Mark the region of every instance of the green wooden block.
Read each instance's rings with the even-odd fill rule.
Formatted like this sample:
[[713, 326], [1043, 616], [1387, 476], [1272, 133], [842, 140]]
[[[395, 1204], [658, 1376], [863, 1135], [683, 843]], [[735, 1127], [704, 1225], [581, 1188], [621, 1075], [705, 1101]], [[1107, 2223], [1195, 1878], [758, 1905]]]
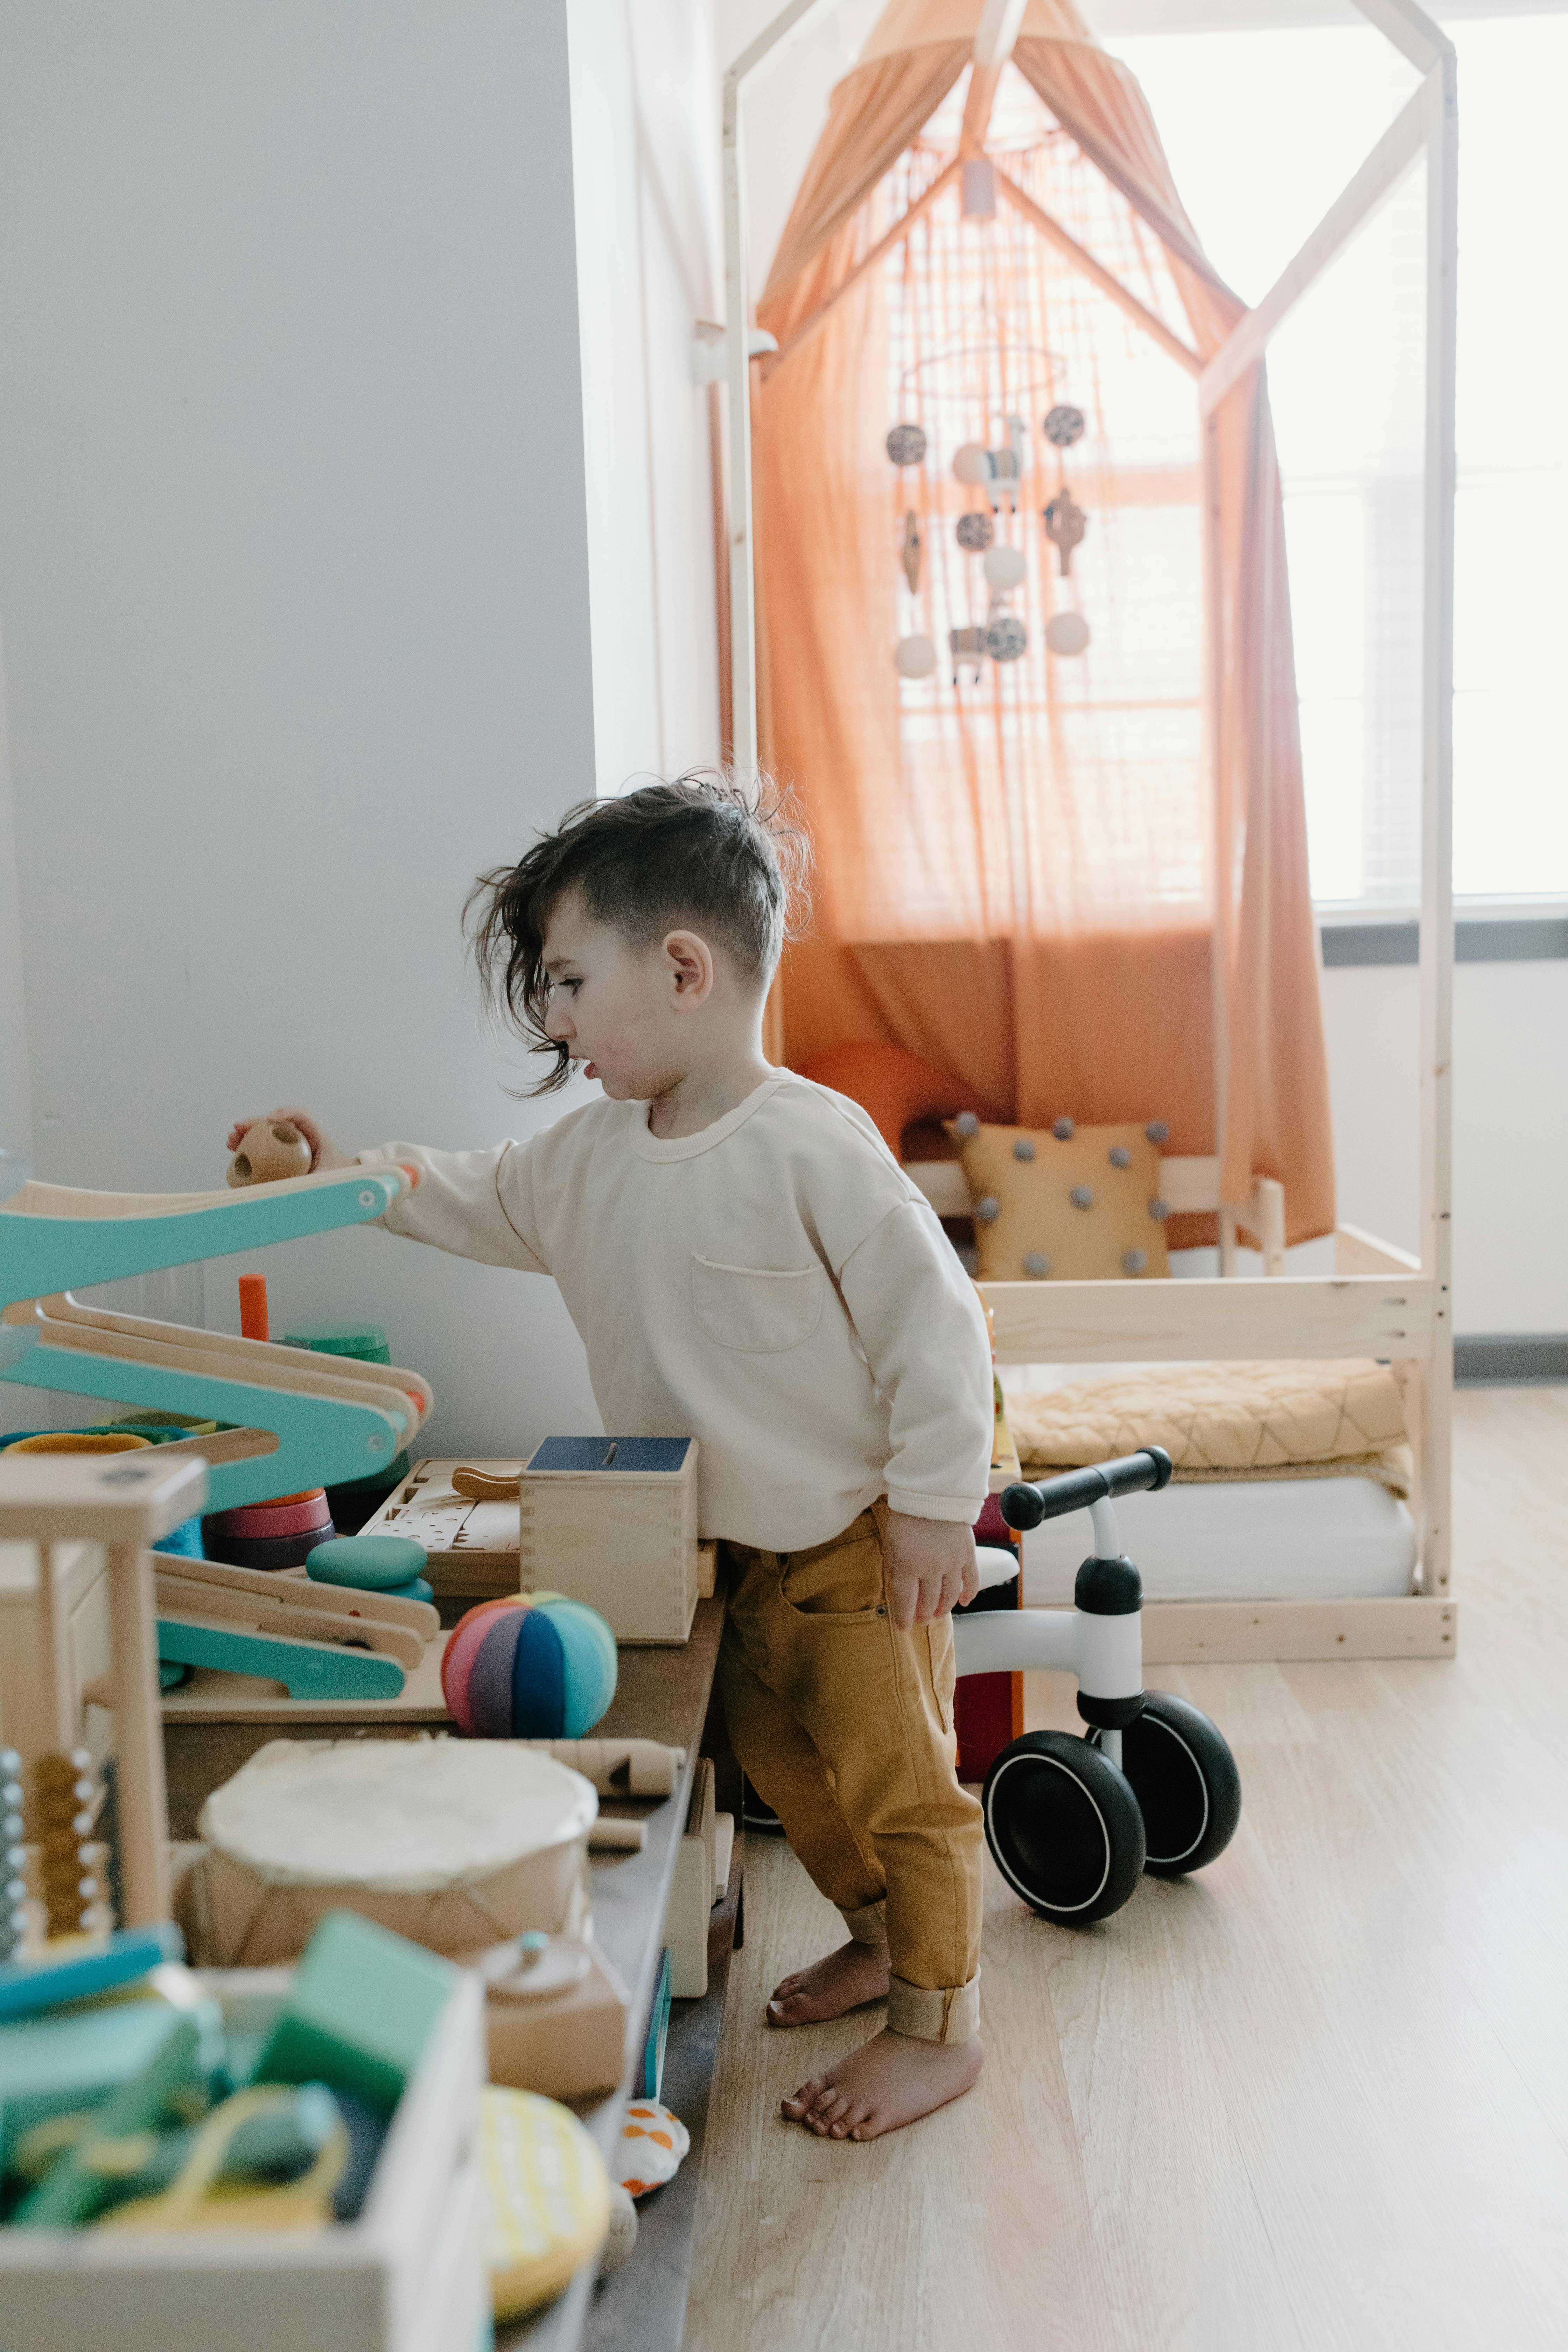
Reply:
[[321, 1921], [298, 1966], [289, 1993], [264, 2049], [254, 2077], [257, 2082], [321, 2082], [353, 2094], [384, 2114], [391, 2114], [416, 2068], [459, 1976], [452, 1963], [351, 1912], [337, 1910]]
[[222, 2018], [216, 2002], [204, 2000], [188, 2013], [174, 2006], [150, 1980], [47, 2011], [0, 2025], [0, 2171], [8, 2170], [17, 2141], [36, 2126], [58, 2116], [96, 2107], [144, 2068], [165, 2042], [172, 2024], [184, 2013], [195, 2014], [203, 2028], [203, 2052], [199, 2072], [209, 2074], [222, 2060]]
[[161, 2039], [142, 2068], [102, 2101], [81, 2140], [60, 2157], [41, 2183], [24, 2199], [12, 2219], [20, 2228], [68, 2228], [81, 2225], [101, 2208], [110, 2194], [110, 2182], [91, 2168], [90, 2154], [99, 2140], [117, 2140], [153, 2129], [182, 2091], [200, 2095], [205, 2089], [200, 2069], [204, 2034], [200, 2018], [176, 2010], [167, 2010]]

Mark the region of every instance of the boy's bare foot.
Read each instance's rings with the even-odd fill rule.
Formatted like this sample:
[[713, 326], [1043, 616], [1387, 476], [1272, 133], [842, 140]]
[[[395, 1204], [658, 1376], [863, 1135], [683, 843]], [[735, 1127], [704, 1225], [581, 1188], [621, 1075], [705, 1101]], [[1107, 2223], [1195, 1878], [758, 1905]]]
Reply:
[[977, 2078], [984, 2060], [978, 2035], [961, 2044], [945, 2044], [911, 2038], [886, 2028], [844, 2060], [810, 2081], [781, 2105], [785, 2117], [802, 2122], [817, 2136], [866, 2141], [909, 2124], [968, 2092]]
[[785, 2028], [835, 2019], [856, 2008], [887, 1997], [890, 1977], [887, 1947], [851, 1940], [816, 1963], [781, 1980], [766, 2007], [769, 2024]]

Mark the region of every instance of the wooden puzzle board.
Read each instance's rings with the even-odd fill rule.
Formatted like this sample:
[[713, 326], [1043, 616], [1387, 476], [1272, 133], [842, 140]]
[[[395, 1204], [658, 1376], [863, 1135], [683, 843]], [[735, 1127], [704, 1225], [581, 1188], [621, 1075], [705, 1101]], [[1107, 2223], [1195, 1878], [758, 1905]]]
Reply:
[[[426, 1574], [438, 1602], [446, 1597], [477, 1601], [519, 1592], [521, 1585], [519, 1502], [479, 1502], [455, 1493], [450, 1475], [460, 1465], [459, 1457], [421, 1459], [361, 1531], [365, 1535], [387, 1533], [405, 1536], [424, 1547], [429, 1559]], [[465, 1465], [500, 1478], [517, 1478], [520, 1462], [464, 1458]]]

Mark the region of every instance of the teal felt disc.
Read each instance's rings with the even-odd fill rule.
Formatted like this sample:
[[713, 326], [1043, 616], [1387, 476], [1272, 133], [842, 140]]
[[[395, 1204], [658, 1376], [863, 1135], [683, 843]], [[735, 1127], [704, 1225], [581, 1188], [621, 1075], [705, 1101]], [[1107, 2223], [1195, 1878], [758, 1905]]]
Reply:
[[420, 1577], [427, 1562], [424, 1548], [408, 1538], [394, 1536], [337, 1538], [315, 1546], [307, 1558], [307, 1572], [311, 1580], [359, 1590], [383, 1591], [399, 1588]]
[[433, 1587], [422, 1577], [415, 1577], [406, 1583], [380, 1588], [387, 1597], [405, 1598], [429, 1603], [434, 1601]]

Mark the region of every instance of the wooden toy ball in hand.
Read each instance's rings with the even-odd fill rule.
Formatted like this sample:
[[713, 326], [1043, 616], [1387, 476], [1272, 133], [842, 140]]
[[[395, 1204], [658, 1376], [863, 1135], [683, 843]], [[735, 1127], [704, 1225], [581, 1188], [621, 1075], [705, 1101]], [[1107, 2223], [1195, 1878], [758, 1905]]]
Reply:
[[441, 1665], [442, 1694], [460, 1730], [480, 1738], [578, 1738], [586, 1735], [607, 1709], [615, 1695], [618, 1669], [615, 1637], [606, 1621], [590, 1607], [558, 1594], [541, 1592], [485, 1602], [464, 1614], [447, 1641]]
[[226, 1182], [233, 1189], [303, 1176], [310, 1171], [311, 1148], [297, 1126], [288, 1120], [259, 1120], [249, 1126], [227, 1171]]

